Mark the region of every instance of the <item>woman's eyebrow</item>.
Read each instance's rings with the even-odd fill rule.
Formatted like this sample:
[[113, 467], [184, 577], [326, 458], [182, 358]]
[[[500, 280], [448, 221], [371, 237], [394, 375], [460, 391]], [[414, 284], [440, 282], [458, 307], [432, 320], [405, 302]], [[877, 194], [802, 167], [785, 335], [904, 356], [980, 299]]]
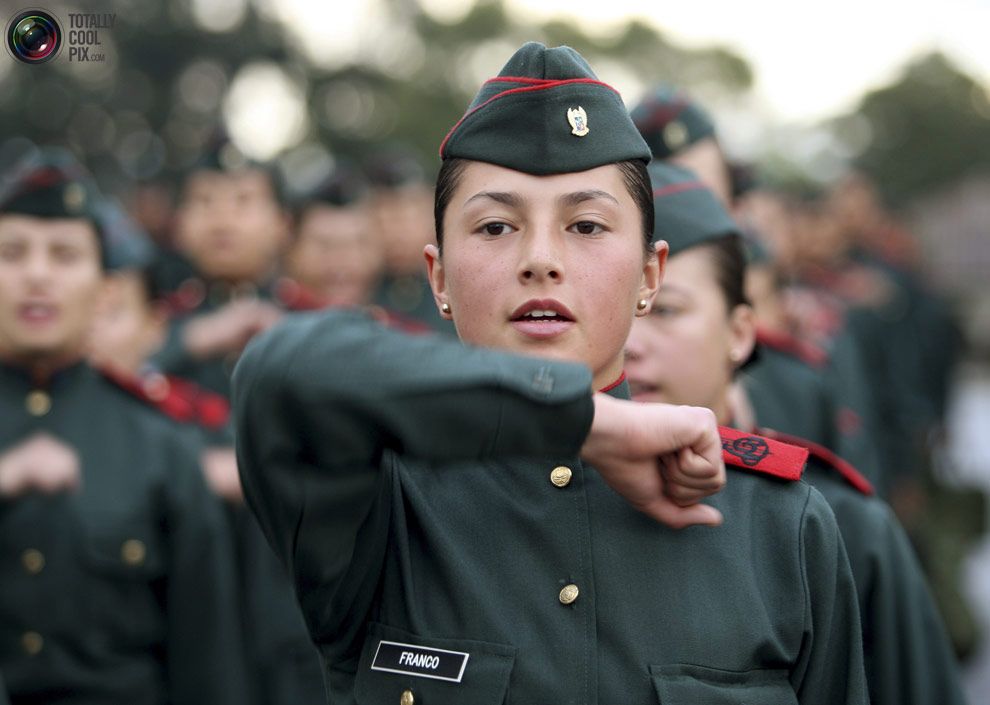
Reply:
[[469, 198], [465, 203], [465, 206], [477, 200], [489, 199], [511, 207], [518, 208], [522, 206], [523, 200], [517, 193], [511, 192], [502, 192], [484, 191], [476, 194]]
[[600, 190], [583, 190], [562, 195], [558, 198], [558, 202], [564, 206], [574, 206], [586, 201], [600, 199], [607, 200], [619, 205], [618, 200], [613, 196], [607, 192]]

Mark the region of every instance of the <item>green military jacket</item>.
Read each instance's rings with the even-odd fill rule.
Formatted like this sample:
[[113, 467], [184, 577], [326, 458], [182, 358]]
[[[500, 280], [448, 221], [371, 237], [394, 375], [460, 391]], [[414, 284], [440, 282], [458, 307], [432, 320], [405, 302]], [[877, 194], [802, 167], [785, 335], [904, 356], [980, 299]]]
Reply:
[[[309, 705], [323, 700], [324, 690], [317, 657], [308, 636], [293, 593], [283, 568], [260, 533], [254, 519], [241, 507], [229, 507], [227, 514], [235, 535], [239, 593], [245, 642], [244, 649], [249, 666], [250, 705]], [[247, 284], [232, 286], [219, 282], [209, 283], [196, 275], [185, 279], [168, 298], [175, 313], [165, 345], [154, 356], [153, 363], [168, 373], [178, 375], [226, 398], [230, 396], [230, 375], [239, 356], [239, 351], [201, 360], [190, 355], [183, 340], [185, 327], [192, 317], [212, 313], [234, 300], [256, 298], [292, 309], [299, 289], [298, 285], [284, 286], [286, 279], [276, 279], [259, 286]], [[231, 429], [207, 433], [207, 442], [213, 446], [233, 446], [233, 433]]]
[[750, 473], [731, 473], [726, 489], [711, 500], [726, 516], [723, 527], [670, 530], [630, 508], [578, 454], [594, 416], [589, 372], [582, 366], [472, 348], [431, 337], [410, 338], [381, 328], [354, 313], [327, 312], [283, 323], [248, 346], [234, 376], [234, 401], [239, 461], [247, 498], [269, 539], [292, 575], [312, 637], [323, 657], [331, 703], [595, 704], [678, 703], [848, 704], [867, 703], [855, 589], [833, 515], [821, 495], [802, 482], [782, 483]]
[[243, 704], [243, 665], [238, 656], [239, 632], [230, 538], [219, 503], [205, 486], [195, 446], [170, 420], [84, 363], [59, 371], [44, 388], [37, 388], [22, 370], [0, 364], [0, 453], [39, 433], [48, 434], [74, 449], [80, 458], [81, 484], [78, 492], [27, 494], [0, 502], [0, 666], [12, 701], [73, 705]]
[[832, 466], [813, 456], [804, 477], [823, 494], [833, 509], [845, 543], [858, 592], [863, 634], [865, 664], [872, 705], [965, 705], [957, 664], [945, 629], [913, 549], [899, 523], [886, 503], [855, 488]]
[[260, 287], [249, 284], [232, 286], [219, 282], [209, 283], [197, 277], [191, 277], [183, 282], [177, 291], [167, 297], [174, 314], [164, 346], [153, 357], [152, 362], [164, 372], [180, 377], [226, 397], [230, 396], [230, 377], [240, 352], [203, 359], [196, 358], [187, 351], [183, 337], [186, 325], [192, 317], [212, 313], [235, 300], [256, 298], [280, 304], [277, 289], [273, 282]]
[[822, 354], [822, 360], [811, 361], [788, 347], [786, 338], [779, 336], [770, 337], [760, 334], [759, 358], [744, 368], [740, 376], [761, 426], [780, 430], [827, 447], [848, 461], [876, 484], [881, 472], [876, 439], [870, 435], [868, 425], [872, 423], [871, 407], [852, 388], [863, 379], [837, 379], [838, 375], [849, 376], [855, 373], [846, 360], [835, 360]]
[[914, 551], [902, 527], [887, 504], [876, 496], [870, 482], [852, 466], [823, 447], [770, 429], [761, 429], [760, 433], [797, 445], [804, 445], [812, 450], [804, 478], [822, 493], [834, 511], [847, 551], [857, 590], [863, 634], [864, 658], [872, 705], [965, 705], [958, 667], [944, 626]]

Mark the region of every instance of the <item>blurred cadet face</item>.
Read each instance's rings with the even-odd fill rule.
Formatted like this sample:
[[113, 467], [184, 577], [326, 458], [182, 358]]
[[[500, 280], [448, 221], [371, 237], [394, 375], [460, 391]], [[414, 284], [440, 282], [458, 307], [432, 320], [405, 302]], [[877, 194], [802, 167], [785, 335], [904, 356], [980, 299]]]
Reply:
[[709, 137], [698, 142], [670, 157], [667, 161], [692, 171], [719, 199], [722, 204], [727, 207], [732, 203], [731, 188], [729, 171], [720, 147], [714, 138]]
[[652, 300], [659, 280], [659, 258], [644, 256], [642, 218], [617, 166], [607, 165], [582, 172], [539, 177], [486, 163], [468, 162], [444, 214], [444, 248], [441, 260], [432, 244], [426, 251], [434, 293], [440, 301], [449, 303], [459, 337], [467, 343], [556, 359], [582, 362], [592, 369], [596, 389], [614, 382], [622, 372], [623, 346], [639, 299]]
[[369, 302], [383, 263], [383, 254], [380, 242], [372, 233], [372, 226], [368, 211], [364, 206], [340, 207], [318, 204], [306, 208], [298, 227], [298, 231], [287, 256], [288, 275], [332, 305], [361, 305]]
[[772, 253], [775, 263], [784, 271], [790, 270], [795, 265], [796, 251], [794, 224], [789, 206], [779, 195], [768, 191], [758, 191], [747, 194], [740, 202], [736, 210], [737, 220], [749, 224], [756, 232]]
[[635, 320], [626, 345], [625, 369], [634, 400], [706, 407], [724, 416], [726, 409], [726, 397], [734, 373], [733, 350], [739, 360], [746, 359], [752, 349], [755, 332], [748, 306], [738, 306], [730, 313], [723, 291], [718, 284], [716, 268], [708, 248], [702, 246], [687, 249], [669, 258], [661, 286], [649, 315]]
[[23, 215], [0, 214], [0, 354], [29, 363], [74, 357], [83, 353], [98, 297], [103, 284], [100, 247], [96, 231], [90, 223], [81, 219], [46, 219]]
[[840, 258], [846, 253], [849, 243], [845, 230], [829, 208], [820, 203], [804, 204], [798, 208], [794, 218], [794, 231], [798, 257], [805, 265], [826, 265]]
[[750, 263], [746, 268], [745, 281], [745, 296], [752, 304], [757, 324], [770, 330], [777, 331], [787, 330], [787, 315], [779, 289], [778, 276], [772, 263]]
[[260, 281], [270, 275], [288, 234], [288, 219], [276, 198], [269, 176], [257, 168], [237, 172], [200, 171], [189, 177], [182, 201], [176, 215], [176, 241], [179, 248], [207, 278], [236, 283]]
[[388, 272], [398, 274], [412, 274], [423, 273], [422, 255], [424, 246], [435, 242], [432, 189], [424, 184], [415, 183], [395, 188], [377, 190], [372, 197], [372, 209], [375, 229], [384, 249], [385, 265]]
[[124, 373], [137, 374], [148, 358], [164, 344], [167, 320], [164, 310], [150, 302], [140, 273], [135, 271], [122, 271], [109, 277], [92, 325], [89, 347], [90, 360], [96, 365], [108, 367]]

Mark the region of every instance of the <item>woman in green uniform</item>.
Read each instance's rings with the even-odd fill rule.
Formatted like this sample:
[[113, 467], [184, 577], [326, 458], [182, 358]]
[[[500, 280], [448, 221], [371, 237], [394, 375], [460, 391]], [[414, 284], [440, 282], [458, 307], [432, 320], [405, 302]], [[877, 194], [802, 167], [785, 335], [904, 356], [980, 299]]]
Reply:
[[46, 152], [16, 171], [0, 191], [0, 667], [12, 704], [85, 705], [240, 704], [246, 699], [230, 540], [218, 502], [205, 486], [197, 455], [198, 442], [144, 399], [85, 362], [86, 343], [106, 269], [117, 264], [112, 241], [97, 210], [99, 194], [65, 152]]
[[[654, 185], [656, 230], [667, 240], [670, 250], [664, 281], [650, 315], [635, 322], [627, 346], [627, 371], [634, 400], [707, 406], [715, 412], [720, 423], [752, 428], [761, 422], [760, 387], [749, 387], [750, 399], [740, 398], [741, 385], [733, 387], [733, 378], [752, 352], [757, 338], [754, 314], [743, 293], [746, 258], [736, 226], [712, 193], [692, 173], [671, 165], [655, 164], [649, 168]], [[964, 702], [952, 650], [911, 546], [888, 506], [875, 496], [870, 483], [853, 468], [821, 446], [788, 435], [805, 426], [805, 419], [779, 417], [768, 435], [809, 446], [814, 451], [804, 478], [822, 492], [834, 511], [847, 548], [859, 598], [867, 676], [872, 705], [960, 705]]]
[[711, 411], [624, 402], [623, 346], [634, 315], [646, 315], [659, 283], [666, 245], [652, 246], [652, 198], [645, 165], [650, 155], [615, 90], [599, 81], [575, 51], [527, 43], [485, 87], [443, 142], [435, 208], [438, 242], [425, 253], [437, 307], [453, 321], [464, 344], [386, 331], [355, 313], [313, 313], [282, 324], [250, 344], [234, 375], [238, 454], [246, 498], [293, 578], [314, 641], [323, 656], [330, 700], [335, 703], [583, 703], [867, 703], [854, 585], [833, 515], [821, 495], [796, 479], [802, 467], [768, 455], [766, 440], [740, 433], [725, 446], [746, 467], [708, 505], [696, 503], [723, 480]]

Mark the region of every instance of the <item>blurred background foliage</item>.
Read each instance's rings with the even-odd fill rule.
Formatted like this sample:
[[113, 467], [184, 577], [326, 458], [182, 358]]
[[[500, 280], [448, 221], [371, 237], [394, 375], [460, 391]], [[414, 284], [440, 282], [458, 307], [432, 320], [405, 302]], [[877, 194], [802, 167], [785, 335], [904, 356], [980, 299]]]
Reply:
[[[365, 25], [340, 26], [337, 41], [308, 42], [312, 22], [339, 22], [331, 6], [316, 17], [271, 0], [111, 0], [99, 8], [116, 14], [114, 29], [100, 32], [107, 63], [71, 63], [64, 57], [43, 66], [23, 66], [5, 56], [0, 69], [0, 167], [10, 163], [32, 143], [64, 143], [82, 156], [107, 187], [120, 189], [133, 182], [170, 181], [190, 165], [221, 125], [258, 158], [278, 157], [292, 187], [301, 188], [324, 172], [334, 157], [360, 161], [386, 145], [403, 144], [435, 168], [435, 149], [484, 79], [492, 75], [515, 47], [527, 39], [574, 46], [630, 100], [661, 78], [716, 103], [747, 95], [755, 80], [748, 60], [725, 47], [681, 47], [644, 20], [630, 19], [604, 33], [591, 34], [576, 22], [559, 19], [536, 24], [508, 10], [502, 0], [477, 0], [456, 17], [440, 19], [415, 0], [362, 0], [369, 7]], [[829, 135], [844, 159], [875, 178], [892, 204], [899, 205], [956, 179], [990, 171], [990, 102], [983, 86], [940, 53], [913, 60], [895, 81], [866, 95], [853, 110], [812, 128]], [[798, 183], [819, 178], [815, 164], [790, 152], [755, 146], [748, 150], [778, 182]], [[62, 17], [79, 7], [53, 4], [48, 9]], [[5, 0], [5, 18], [21, 7]]]

